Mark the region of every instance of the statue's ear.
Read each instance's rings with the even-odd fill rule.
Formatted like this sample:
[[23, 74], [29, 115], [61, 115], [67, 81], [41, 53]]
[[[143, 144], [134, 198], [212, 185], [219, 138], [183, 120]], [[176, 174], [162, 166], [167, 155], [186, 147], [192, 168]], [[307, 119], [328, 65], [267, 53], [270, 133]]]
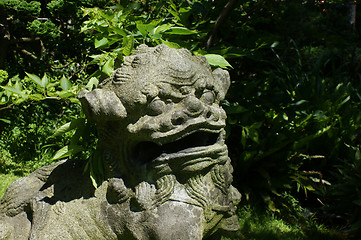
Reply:
[[90, 92], [86, 90], [81, 91], [78, 96], [83, 108], [83, 110], [88, 118], [88, 119], [99, 122], [100, 121], [113, 121], [120, 120], [126, 118], [127, 114], [126, 110], [122, 103], [115, 93], [111, 91], [100, 89], [96, 89]]
[[220, 87], [219, 96], [220, 100], [223, 100], [229, 88], [230, 84], [230, 77], [228, 71], [225, 70], [220, 68], [216, 68], [212, 73], [217, 85], [221, 86]]

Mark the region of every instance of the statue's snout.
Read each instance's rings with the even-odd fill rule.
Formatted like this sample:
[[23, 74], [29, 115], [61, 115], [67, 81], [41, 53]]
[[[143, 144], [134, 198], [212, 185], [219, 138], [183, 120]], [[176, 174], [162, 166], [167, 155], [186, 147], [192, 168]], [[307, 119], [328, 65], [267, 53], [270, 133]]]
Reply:
[[90, 92], [86, 90], [84, 90], [79, 93], [78, 97], [82, 105], [84, 111], [88, 118], [94, 121], [115, 121], [123, 119], [127, 117], [127, 113], [125, 108], [120, 100], [114, 92], [106, 90], [100, 89], [96, 89]]

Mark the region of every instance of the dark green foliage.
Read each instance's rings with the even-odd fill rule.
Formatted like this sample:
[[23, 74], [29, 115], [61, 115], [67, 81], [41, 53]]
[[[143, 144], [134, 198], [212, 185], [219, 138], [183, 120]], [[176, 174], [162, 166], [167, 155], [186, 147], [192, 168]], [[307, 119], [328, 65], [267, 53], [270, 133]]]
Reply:
[[50, 38], [55, 40], [60, 37], [60, 31], [54, 23], [48, 20], [44, 22], [42, 22], [38, 20], [34, 20], [34, 21], [29, 23], [27, 27], [27, 30], [38, 36], [40, 36], [46, 38]]
[[334, 230], [328, 230], [325, 226], [316, 224], [314, 220], [302, 221], [303, 217], [298, 215], [298, 223], [288, 223], [282, 215], [282, 219], [278, 218], [268, 211], [260, 211], [254, 208], [243, 207], [239, 212], [241, 230], [242, 236], [237, 239], [258, 240], [262, 239], [269, 240], [327, 240], [341, 240], [345, 239], [346, 234], [344, 234]]
[[44, 165], [52, 163], [51, 159], [55, 149], [48, 148], [52, 145], [58, 148], [65, 143], [67, 138], [62, 139], [49, 139], [49, 137], [59, 125], [69, 120], [69, 113], [75, 117], [77, 112], [81, 110], [74, 105], [70, 105], [65, 102], [60, 102], [56, 100], [51, 100], [34, 104], [24, 103], [10, 109], [1, 111], [1, 117], [9, 122], [0, 121], [0, 147], [1, 151], [0, 164], [0, 173], [11, 173], [19, 175], [27, 174]]
[[41, 3], [37, 1], [33, 1], [29, 2], [25, 0], [3, 0], [0, 4], [3, 7], [7, 9], [10, 14], [24, 20], [33, 18], [39, 16], [41, 9]]
[[[40, 74], [44, 72], [54, 72], [56, 75], [59, 69], [71, 76], [81, 71], [87, 63], [85, 55], [91, 48], [91, 44], [85, 40], [85, 36], [80, 31], [81, 25], [84, 20], [81, 7], [100, 6], [104, 7], [112, 3], [112, 1], [99, 0], [87, 1], [65, 1], [61, 0], [49, 1], [30, 1], [4, 0], [0, 2], [0, 22], [2, 26], [0, 33], [2, 43], [0, 49], [3, 52], [0, 55], [0, 68], [4, 68], [12, 75], [21, 74], [25, 71]], [[77, 65], [68, 65], [69, 62], [77, 62]]]

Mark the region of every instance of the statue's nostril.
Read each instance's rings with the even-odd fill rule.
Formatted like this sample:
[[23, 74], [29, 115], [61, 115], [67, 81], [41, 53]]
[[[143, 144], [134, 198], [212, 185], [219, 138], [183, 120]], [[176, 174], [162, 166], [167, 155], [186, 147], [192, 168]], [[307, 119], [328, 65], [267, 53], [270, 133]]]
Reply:
[[160, 128], [158, 129], [162, 132], [166, 132], [172, 129], [173, 125], [170, 120], [171, 119], [167, 119], [165, 120], [160, 123]]
[[211, 111], [209, 111], [206, 113], [206, 117], [207, 119], [211, 117], [212, 115]]
[[187, 115], [182, 111], [177, 111], [173, 113], [172, 116], [171, 120], [173, 125], [181, 125], [186, 122], [187, 118]]
[[215, 108], [211, 107], [210, 107], [204, 112], [203, 117], [204, 115], [206, 119], [213, 121], [217, 121], [221, 118], [219, 110]]

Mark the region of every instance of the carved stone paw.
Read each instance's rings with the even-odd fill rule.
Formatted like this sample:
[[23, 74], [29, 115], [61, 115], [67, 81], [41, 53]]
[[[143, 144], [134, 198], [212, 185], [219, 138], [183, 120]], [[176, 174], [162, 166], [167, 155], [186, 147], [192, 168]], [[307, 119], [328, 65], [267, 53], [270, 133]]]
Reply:
[[153, 201], [155, 197], [156, 191], [155, 185], [147, 183], [148, 182], [141, 182], [140, 184], [136, 186], [135, 193], [136, 202], [138, 203], [141, 208], [142, 209], [147, 210], [152, 208], [153, 206]]
[[113, 178], [109, 180], [109, 183], [106, 196], [109, 203], [122, 203], [129, 199], [132, 195], [132, 191], [126, 187], [123, 180], [119, 178]]

